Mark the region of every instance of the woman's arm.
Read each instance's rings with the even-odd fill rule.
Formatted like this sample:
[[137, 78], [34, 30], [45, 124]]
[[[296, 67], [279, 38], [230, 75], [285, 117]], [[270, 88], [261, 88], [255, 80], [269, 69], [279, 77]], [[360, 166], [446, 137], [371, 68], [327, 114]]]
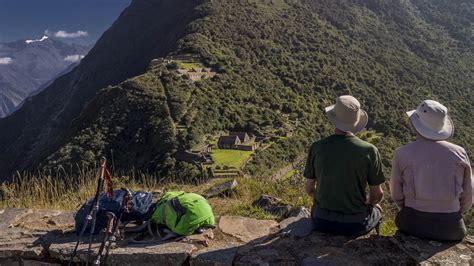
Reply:
[[473, 185], [474, 187], [472, 176], [472, 170], [470, 164], [465, 164], [463, 183], [463, 192], [460, 197], [461, 212], [465, 212], [469, 210], [472, 207], [473, 203]]
[[390, 191], [392, 200], [396, 203], [399, 208], [403, 207], [405, 198], [403, 192], [403, 184], [402, 180], [403, 180], [402, 174], [399, 168], [398, 161], [396, 154], [395, 154], [393, 159], [392, 161], [392, 165], [390, 183]]

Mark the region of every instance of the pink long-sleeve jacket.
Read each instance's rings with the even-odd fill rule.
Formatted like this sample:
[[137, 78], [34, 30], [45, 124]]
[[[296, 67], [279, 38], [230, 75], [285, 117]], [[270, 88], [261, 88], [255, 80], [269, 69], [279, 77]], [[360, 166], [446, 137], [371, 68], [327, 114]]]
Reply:
[[423, 212], [440, 213], [466, 212], [472, 207], [473, 201], [473, 182], [471, 165], [467, 154], [463, 148], [454, 144], [444, 141], [435, 141], [429, 140], [419, 137], [417, 140], [402, 147], [396, 150], [392, 163], [392, 170], [390, 184], [391, 197], [399, 207], [407, 206]]

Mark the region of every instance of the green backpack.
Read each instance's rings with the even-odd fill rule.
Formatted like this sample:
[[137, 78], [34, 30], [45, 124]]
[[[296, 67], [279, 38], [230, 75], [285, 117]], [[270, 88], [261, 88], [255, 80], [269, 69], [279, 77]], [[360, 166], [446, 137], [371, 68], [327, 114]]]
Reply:
[[153, 213], [151, 220], [152, 223], [164, 225], [168, 227], [173, 233], [185, 236], [193, 234], [197, 230], [203, 227], [209, 226], [212, 227], [215, 225], [215, 219], [211, 207], [206, 200], [206, 199], [199, 195], [194, 193], [188, 193], [180, 191], [182, 192], [169, 192], [165, 193], [157, 205]]

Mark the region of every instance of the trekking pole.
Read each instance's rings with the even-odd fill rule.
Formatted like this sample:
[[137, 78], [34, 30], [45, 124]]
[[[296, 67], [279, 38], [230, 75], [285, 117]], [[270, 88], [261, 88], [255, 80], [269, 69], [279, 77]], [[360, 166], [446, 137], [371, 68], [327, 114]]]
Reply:
[[125, 194], [124, 195], [122, 201], [120, 210], [119, 217], [114, 220], [114, 222], [112, 230], [113, 234], [109, 236], [108, 243], [106, 250], [106, 253], [104, 257], [104, 263], [106, 263], [108, 258], [111, 246], [114, 241], [116, 241], [116, 235], [118, 230], [118, 226], [121, 221], [122, 217], [124, 213], [130, 213], [134, 206], [133, 205], [132, 198], [132, 194], [130, 190], [122, 187], [121, 190], [123, 190]]
[[[82, 240], [84, 234], [87, 227], [93, 218], [93, 213], [97, 211], [98, 209], [99, 208], [95, 209], [95, 205], [96, 206], [99, 199], [100, 192], [102, 191], [103, 183], [103, 176], [105, 167], [102, 167], [100, 176], [98, 182], [98, 184], [95, 197], [94, 198], [89, 209], [86, 219], [83, 225], [74, 249], [72, 253], [71, 254], [70, 259], [68, 265], [71, 266], [74, 258], [77, 254], [77, 250], [79, 245]], [[105, 166], [105, 159], [103, 159], [103, 164], [101, 165]]]
[[94, 261], [94, 265], [100, 265], [101, 263], [101, 258], [103, 251], [104, 251], [107, 240], [114, 234], [114, 225], [117, 218], [113, 212], [107, 212], [106, 215], [108, 219], [105, 235], [101, 243], [96, 260]]
[[91, 226], [89, 238], [86, 266], [88, 265], [90, 260], [91, 254], [91, 250], [93, 238], [93, 235], [95, 230], [97, 215], [97, 213], [99, 209], [99, 202], [100, 193], [102, 192], [104, 183], [104, 179], [106, 168], [106, 160], [104, 157], [102, 160], [101, 169], [101, 173], [99, 179], [98, 185], [94, 199], [94, 203], [95, 203], [92, 208], [93, 209], [91, 222]]

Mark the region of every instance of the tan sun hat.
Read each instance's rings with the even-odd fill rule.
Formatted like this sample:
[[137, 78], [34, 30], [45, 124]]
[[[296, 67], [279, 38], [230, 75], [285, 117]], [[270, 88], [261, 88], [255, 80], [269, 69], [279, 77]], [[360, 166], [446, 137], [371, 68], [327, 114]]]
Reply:
[[428, 139], [435, 140], [445, 140], [449, 138], [453, 135], [454, 131], [454, 127], [453, 123], [451, 119], [448, 115], [448, 111], [447, 107], [436, 101], [430, 100], [425, 100], [419, 105], [417, 109], [407, 112], [407, 114], [410, 118], [414, 127], [419, 134], [424, 137]]
[[330, 121], [336, 128], [345, 132], [351, 132], [355, 134], [365, 128], [368, 122], [368, 117], [367, 113], [363, 110], [361, 108], [360, 102], [352, 96], [348, 95], [337, 97], [336, 104], [325, 108], [326, 115]]

